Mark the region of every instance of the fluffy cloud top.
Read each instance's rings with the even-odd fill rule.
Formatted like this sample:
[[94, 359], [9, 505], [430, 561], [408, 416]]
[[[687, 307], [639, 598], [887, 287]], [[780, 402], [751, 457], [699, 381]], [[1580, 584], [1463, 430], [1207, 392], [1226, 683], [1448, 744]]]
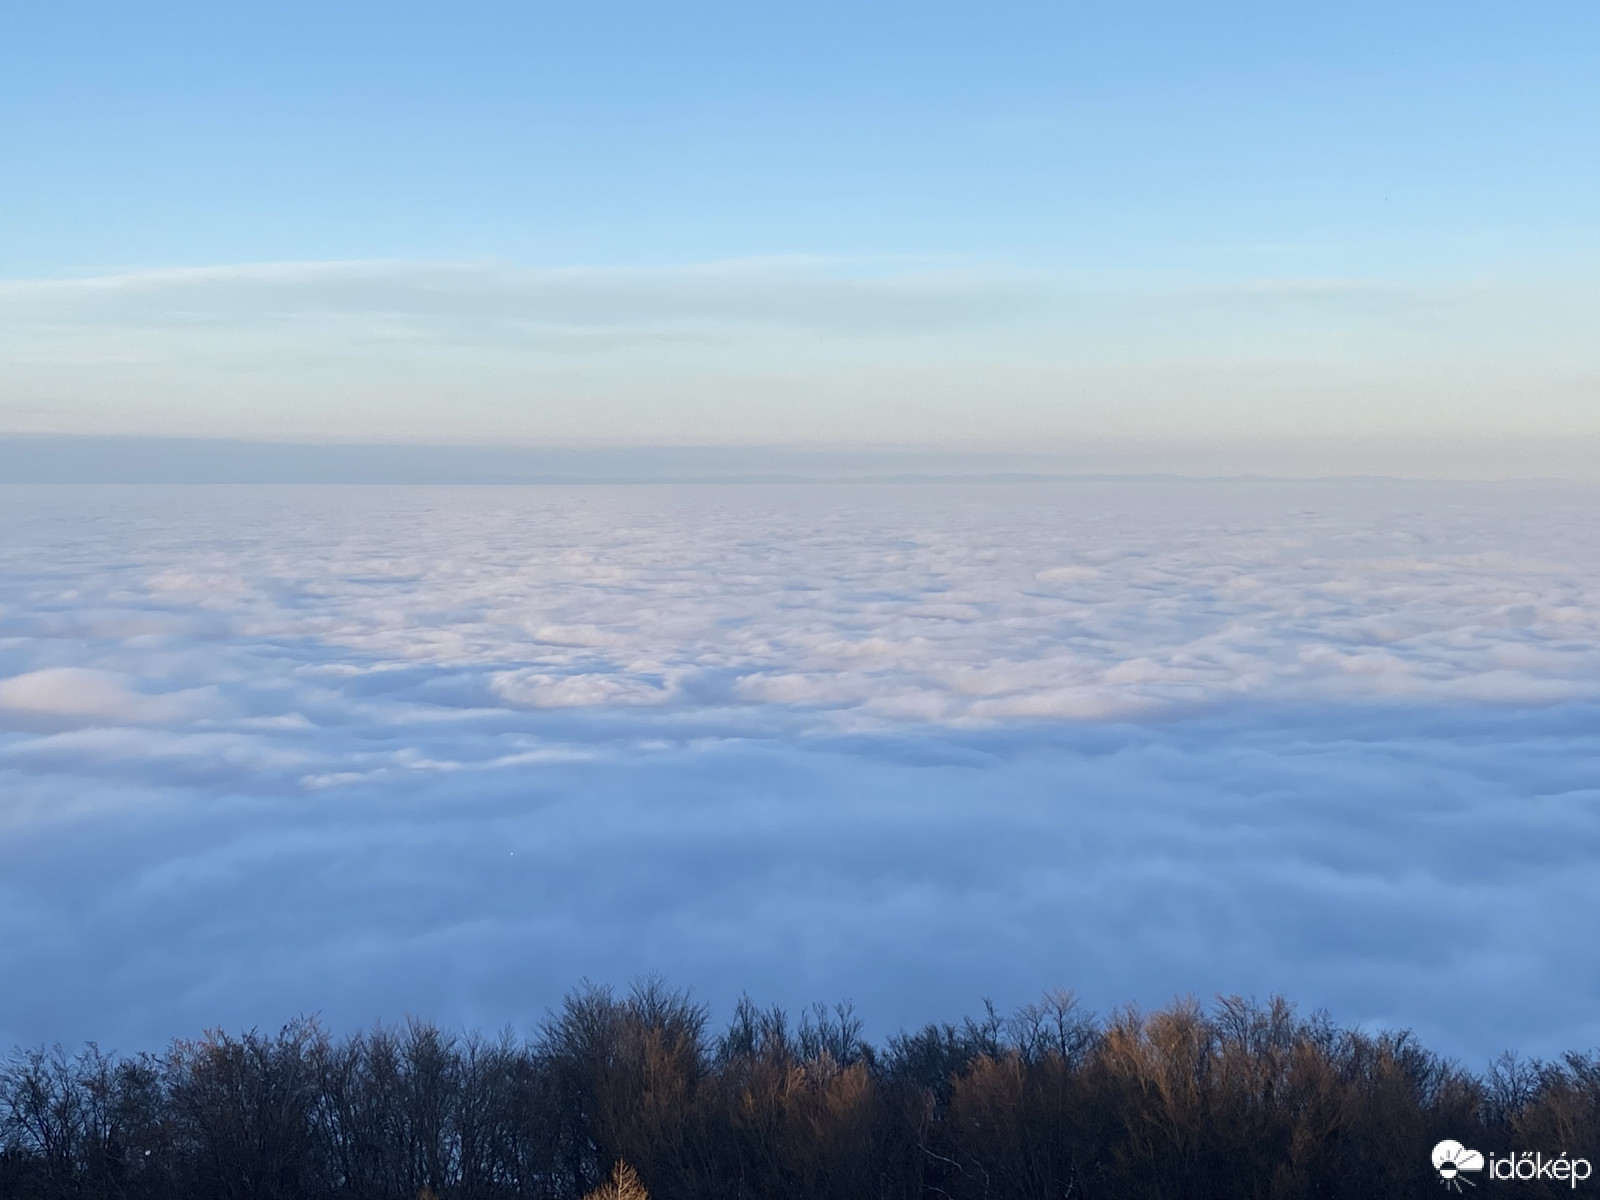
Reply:
[[1592, 491], [1505, 487], [1095, 483], [1053, 486], [6, 489], [0, 499], [0, 975], [0, 1040], [97, 1037], [127, 1047], [211, 1024], [269, 1023], [308, 1009], [345, 1024], [410, 1012], [489, 1024], [531, 1020], [579, 975], [616, 979], [658, 968], [722, 1004], [742, 987], [789, 1002], [848, 993], [886, 1024], [952, 1015], [988, 992], [1006, 1004], [1062, 983], [1102, 1005], [1194, 992], [1284, 990], [1345, 1019], [1408, 1024], [1469, 1057], [1510, 1045], [1545, 1051], [1600, 1039], [1586, 1002], [1600, 973], [1599, 797], [1591, 730], [1600, 705], [1600, 571]]

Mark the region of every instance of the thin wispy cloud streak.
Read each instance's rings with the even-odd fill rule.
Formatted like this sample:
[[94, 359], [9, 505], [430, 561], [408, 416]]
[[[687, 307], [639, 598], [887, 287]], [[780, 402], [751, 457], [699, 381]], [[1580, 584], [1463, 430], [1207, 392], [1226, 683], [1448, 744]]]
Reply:
[[480, 344], [532, 351], [561, 349], [563, 334], [580, 350], [584, 333], [633, 341], [722, 336], [757, 325], [851, 338], [867, 335], [918, 334], [1004, 321], [1048, 305], [1050, 289], [1037, 273], [960, 264], [778, 257], [665, 267], [529, 269], [482, 263], [346, 262], [267, 263], [155, 270], [76, 279], [0, 281], [0, 310], [23, 330], [70, 332], [160, 331], [173, 336], [220, 332], [293, 333], [294, 323], [346, 322], [324, 333], [348, 338], [364, 332], [376, 340], [402, 331], [444, 344]]
[[[657, 266], [532, 268], [497, 262], [324, 261], [229, 264], [77, 277], [0, 280], [0, 427], [13, 432], [152, 434], [287, 439], [613, 443], [622, 429], [637, 444], [974, 445], [1062, 451], [1105, 437], [1193, 443], [1186, 472], [1228, 473], [1215, 438], [1463, 437], [1484, 443], [1492, 460], [1503, 436], [1593, 440], [1594, 322], [1600, 299], [1582, 271], [1450, 277], [1298, 275], [1213, 279], [1180, 272], [1076, 273], [956, 256], [779, 256]], [[1430, 457], [1414, 447], [1399, 456], [1415, 476]], [[1554, 474], [1593, 475], [1564, 461]], [[1247, 469], [1273, 473], [1270, 454]], [[1369, 453], [1357, 473], [1380, 470]]]
[[270, 1024], [306, 1010], [344, 1026], [414, 1012], [450, 1022], [529, 1023], [579, 976], [616, 980], [657, 969], [724, 1004], [744, 988], [789, 1003], [848, 994], [885, 1021], [911, 1023], [1071, 985], [1100, 1007], [1187, 993], [1284, 991], [1343, 1020], [1412, 1025], [1447, 1052], [1548, 1051], [1600, 1041], [1588, 998], [1600, 980], [1600, 785], [1592, 733], [1600, 707], [1600, 557], [1591, 489], [1437, 485], [1098, 484], [1020, 486], [4, 489], [0, 498], [0, 975], [0, 1041], [85, 1038], [142, 1046], [203, 1025]]

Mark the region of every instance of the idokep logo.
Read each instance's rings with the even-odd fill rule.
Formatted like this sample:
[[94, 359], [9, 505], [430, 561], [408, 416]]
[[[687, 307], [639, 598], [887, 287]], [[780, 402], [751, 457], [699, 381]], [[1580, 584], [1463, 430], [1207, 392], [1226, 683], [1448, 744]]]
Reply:
[[[1490, 1154], [1487, 1161], [1487, 1175], [1492, 1180], [1525, 1182], [1542, 1181], [1565, 1183], [1574, 1189], [1593, 1174], [1593, 1166], [1587, 1158], [1571, 1158], [1566, 1152], [1547, 1158], [1541, 1152], [1520, 1151], [1502, 1155]], [[1448, 1139], [1438, 1143], [1432, 1150], [1431, 1159], [1442, 1186], [1460, 1193], [1464, 1186], [1478, 1186], [1466, 1175], [1484, 1170], [1486, 1163], [1483, 1153], [1465, 1147], [1459, 1142]]]

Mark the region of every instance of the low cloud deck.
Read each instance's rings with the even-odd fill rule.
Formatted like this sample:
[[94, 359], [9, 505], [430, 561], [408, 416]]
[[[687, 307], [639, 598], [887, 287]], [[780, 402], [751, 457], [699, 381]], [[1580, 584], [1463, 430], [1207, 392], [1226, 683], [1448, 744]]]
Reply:
[[1600, 549], [1592, 490], [1503, 486], [1099, 483], [1022, 486], [0, 489], [0, 976], [0, 1041], [93, 1038], [128, 1049], [213, 1025], [269, 1025], [310, 1010], [341, 1026], [418, 1012], [450, 1023], [527, 1024], [582, 975], [615, 981], [656, 969], [723, 1006], [741, 990], [788, 1003], [849, 995], [879, 1021], [921, 1022], [1070, 985], [1099, 1007], [1184, 993], [1283, 991], [1344, 1021], [1413, 1025], [1436, 1047], [1474, 1059], [1509, 1045], [1538, 1053], [1600, 1041], [1591, 1004], [1600, 969], [1600, 752]]

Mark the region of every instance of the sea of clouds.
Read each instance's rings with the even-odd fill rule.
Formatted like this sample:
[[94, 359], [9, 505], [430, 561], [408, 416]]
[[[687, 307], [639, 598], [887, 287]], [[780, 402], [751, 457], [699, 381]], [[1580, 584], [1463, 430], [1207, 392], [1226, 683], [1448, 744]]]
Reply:
[[617, 983], [658, 970], [723, 1011], [743, 989], [764, 1003], [853, 998], [875, 1033], [1074, 987], [1092, 1007], [1280, 991], [1343, 1022], [1406, 1027], [1475, 1065], [1504, 1047], [1543, 1054], [1600, 1040], [1600, 493], [1573, 485], [1081, 481], [1047, 484], [442, 487], [0, 487], [0, 1043], [87, 1040], [131, 1050], [214, 1025], [268, 1027], [307, 1011], [341, 1027], [417, 1014], [459, 1025], [530, 1027], [580, 977]]

